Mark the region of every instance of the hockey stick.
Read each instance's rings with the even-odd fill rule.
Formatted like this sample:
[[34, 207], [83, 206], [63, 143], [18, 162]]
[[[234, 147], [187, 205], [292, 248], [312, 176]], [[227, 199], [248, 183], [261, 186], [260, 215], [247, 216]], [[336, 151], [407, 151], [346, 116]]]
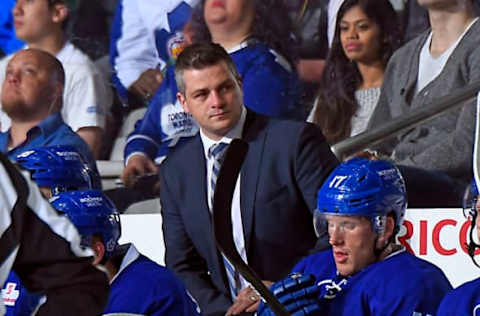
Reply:
[[250, 283], [266, 302], [277, 316], [289, 316], [290, 314], [278, 300], [262, 282], [258, 276], [243, 260], [237, 251], [233, 238], [231, 214], [231, 208], [234, 190], [243, 162], [248, 151], [248, 145], [245, 141], [238, 139], [234, 139], [229, 145], [216, 182], [213, 204], [213, 233], [219, 250], [224, 254], [239, 273]]

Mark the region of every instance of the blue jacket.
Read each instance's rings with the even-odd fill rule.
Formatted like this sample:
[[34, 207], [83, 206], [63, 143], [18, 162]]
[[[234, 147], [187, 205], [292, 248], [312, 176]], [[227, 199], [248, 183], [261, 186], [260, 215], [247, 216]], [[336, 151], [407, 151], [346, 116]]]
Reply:
[[119, 271], [111, 282], [109, 299], [103, 315], [122, 313], [131, 313], [155, 316], [200, 316], [197, 305], [190, 297], [181, 281], [169, 270], [161, 266], [139, 253], [133, 245], [130, 245], [124, 253], [120, 256], [121, 262]]
[[337, 316], [356, 315], [360, 316], [373, 315], [434, 315], [437, 308], [445, 294], [453, 288], [441, 270], [433, 264], [418, 258], [405, 251], [397, 252], [378, 262], [369, 265], [362, 270], [349, 277], [343, 277], [338, 274], [331, 249], [312, 255], [304, 259], [296, 265], [292, 271], [304, 274], [313, 274], [320, 289], [319, 299], [320, 307], [320, 315]]
[[439, 307], [436, 316], [446, 316], [467, 315], [480, 316], [480, 277], [474, 280], [466, 283], [453, 290], [446, 295], [442, 301]]

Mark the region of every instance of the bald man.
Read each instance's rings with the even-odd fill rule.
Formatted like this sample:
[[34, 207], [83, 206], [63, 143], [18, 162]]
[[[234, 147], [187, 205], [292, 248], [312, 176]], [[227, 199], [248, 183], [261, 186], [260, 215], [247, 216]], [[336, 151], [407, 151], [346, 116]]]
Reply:
[[32, 148], [56, 145], [71, 145], [77, 148], [94, 170], [96, 170], [95, 162], [87, 144], [64, 122], [60, 113], [62, 105], [65, 74], [62, 65], [55, 57], [44, 51], [36, 49], [27, 49], [16, 53], [7, 65], [6, 71], [1, 93], [1, 102], [4, 112], [11, 118], [11, 126], [8, 131], [0, 133], [0, 151], [7, 154], [10, 159], [14, 159], [17, 155]]

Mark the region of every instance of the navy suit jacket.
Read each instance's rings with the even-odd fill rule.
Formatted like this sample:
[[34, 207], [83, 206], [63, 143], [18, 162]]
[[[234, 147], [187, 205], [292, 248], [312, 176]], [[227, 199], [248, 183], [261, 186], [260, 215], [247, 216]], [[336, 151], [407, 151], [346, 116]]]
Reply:
[[[242, 138], [249, 143], [249, 149], [241, 172], [240, 201], [246, 251], [249, 264], [263, 280], [276, 281], [286, 276], [296, 262], [308, 253], [317, 240], [313, 229], [312, 212], [315, 208], [317, 191], [330, 172], [338, 163], [318, 127], [308, 123], [269, 119], [249, 111], [246, 119]], [[204, 315], [224, 315], [232, 303], [222, 259], [213, 240], [211, 217], [207, 202], [206, 162], [201, 139], [199, 134], [190, 141], [172, 151], [160, 167], [160, 193], [163, 221], [163, 230], [166, 248], [166, 263], [185, 283], [188, 289], [198, 302]]]

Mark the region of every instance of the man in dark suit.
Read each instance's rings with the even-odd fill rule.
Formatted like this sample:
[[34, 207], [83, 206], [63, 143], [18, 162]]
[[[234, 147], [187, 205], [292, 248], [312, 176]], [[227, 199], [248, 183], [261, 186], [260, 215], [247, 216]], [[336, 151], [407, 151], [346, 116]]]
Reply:
[[204, 315], [233, 315], [256, 310], [259, 298], [216, 248], [211, 229], [211, 199], [215, 184], [218, 163], [215, 152], [221, 143], [228, 143], [234, 138], [241, 138], [249, 143], [249, 150], [236, 185], [232, 205], [232, 224], [235, 243], [239, 253], [263, 280], [274, 281], [285, 276], [299, 258], [307, 254], [317, 241], [312, 224], [312, 212], [315, 208], [316, 192], [329, 173], [338, 163], [317, 126], [300, 122], [274, 120], [246, 110], [242, 101], [241, 81], [230, 57], [221, 46], [214, 44], [194, 44], [184, 50], [177, 60], [176, 77], [179, 92], [177, 96], [185, 111], [193, 116], [200, 126], [200, 133], [189, 141], [173, 151], [160, 167], [160, 188], [167, 267], [173, 269], [186, 285], [199, 304]]

